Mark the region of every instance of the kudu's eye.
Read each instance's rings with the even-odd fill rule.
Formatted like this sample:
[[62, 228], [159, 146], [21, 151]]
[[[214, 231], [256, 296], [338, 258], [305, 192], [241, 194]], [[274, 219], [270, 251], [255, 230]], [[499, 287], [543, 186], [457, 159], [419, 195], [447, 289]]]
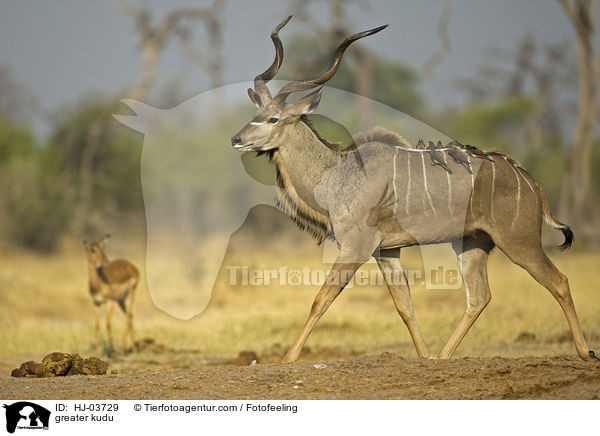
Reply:
[[278, 122], [279, 120], [278, 118], [274, 117], [272, 119], [271, 117], [268, 121], [269, 123], [274, 124]]

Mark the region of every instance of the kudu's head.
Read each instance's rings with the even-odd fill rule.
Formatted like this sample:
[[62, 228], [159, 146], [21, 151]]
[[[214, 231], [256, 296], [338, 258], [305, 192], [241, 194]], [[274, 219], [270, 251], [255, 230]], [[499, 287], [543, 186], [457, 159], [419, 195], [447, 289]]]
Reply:
[[[320, 101], [322, 89], [322, 85], [333, 77], [348, 46], [357, 40], [376, 33], [384, 29], [387, 25], [352, 35], [342, 42], [334, 52], [329, 68], [326, 72], [315, 78], [287, 83], [276, 96], [272, 97], [266, 83], [275, 76], [283, 61], [283, 46], [278, 34], [281, 29], [292, 18], [290, 16], [285, 19], [272, 31], [271, 36], [276, 52], [274, 61], [268, 69], [254, 79], [254, 89], [248, 89], [248, 93], [251, 100], [258, 108], [252, 120], [241, 129], [237, 134], [232, 137], [232, 146], [236, 149], [243, 151], [265, 151], [279, 147], [277, 139], [283, 129], [298, 122], [301, 115], [309, 113], [316, 109]], [[293, 92], [310, 90], [316, 88], [317, 89], [294, 103], [286, 103], [287, 97]]]
[[83, 241], [84, 246], [86, 250], [87, 258], [89, 263], [97, 267], [108, 261], [108, 259], [104, 253], [103, 248], [110, 238], [110, 234], [106, 234], [106, 235], [99, 239], [95, 241], [88, 243], [87, 241]]

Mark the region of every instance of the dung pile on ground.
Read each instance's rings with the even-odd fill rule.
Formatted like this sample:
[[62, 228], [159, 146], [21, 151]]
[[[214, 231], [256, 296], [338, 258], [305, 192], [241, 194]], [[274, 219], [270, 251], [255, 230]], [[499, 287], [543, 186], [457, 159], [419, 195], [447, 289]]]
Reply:
[[135, 341], [135, 350], [142, 353], [144, 352], [157, 354], [164, 353], [168, 351], [173, 351], [168, 349], [165, 345], [159, 343], [153, 338], [144, 338]]
[[44, 357], [41, 363], [30, 361], [25, 362], [18, 368], [12, 369], [11, 376], [16, 377], [49, 377], [79, 375], [101, 375], [106, 374], [108, 367], [108, 363], [96, 357], [83, 358], [76, 354], [71, 354], [58, 352], [54, 352]]
[[516, 343], [529, 343], [534, 342], [538, 339], [537, 338], [535, 334], [527, 331], [522, 331], [515, 340]]
[[237, 357], [226, 362], [228, 364], [240, 366], [246, 366], [258, 363], [259, 358], [256, 352], [250, 350], [246, 350], [240, 352]]

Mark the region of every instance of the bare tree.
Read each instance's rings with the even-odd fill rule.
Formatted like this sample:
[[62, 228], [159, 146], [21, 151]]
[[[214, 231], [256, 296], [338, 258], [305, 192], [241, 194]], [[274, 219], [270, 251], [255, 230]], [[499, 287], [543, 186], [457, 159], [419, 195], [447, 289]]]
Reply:
[[33, 96], [28, 88], [11, 74], [10, 70], [6, 67], [0, 65], [0, 117], [6, 118], [18, 122], [22, 122], [30, 119], [35, 113], [39, 113], [41, 109], [38, 100]]
[[[213, 4], [207, 8], [190, 7], [176, 9], [170, 12], [157, 23], [153, 24], [152, 15], [148, 8], [144, 8], [121, 2], [116, 5], [122, 13], [132, 18], [135, 23], [135, 30], [141, 58], [141, 68], [136, 82], [130, 91], [129, 96], [134, 99], [139, 99], [146, 96], [154, 80], [159, 56], [171, 38], [177, 38], [182, 50], [190, 59], [198, 64], [210, 75], [211, 87], [217, 87], [223, 85], [223, 58], [222, 51], [223, 43], [221, 17], [224, 0], [214, 0]], [[195, 44], [190, 22], [199, 21], [204, 23], [208, 39], [207, 47], [203, 50]]]
[[425, 63], [422, 69], [425, 75], [432, 75], [434, 70], [449, 54], [452, 48], [451, 40], [448, 35], [448, 28], [453, 8], [453, 0], [445, 0], [443, 9], [438, 22], [437, 29], [441, 44], [440, 49], [432, 55], [430, 57]]
[[[352, 31], [352, 24], [346, 12], [348, 7], [352, 4], [356, 4], [364, 11], [368, 10], [369, 3], [359, 0], [324, 0], [330, 7], [327, 25], [322, 26], [308, 11], [308, 7], [313, 1], [301, 0], [296, 0], [291, 3], [296, 16], [311, 26], [315, 34], [321, 36], [328, 46], [335, 47], [346, 35]], [[354, 48], [352, 56], [359, 67], [354, 69], [354, 80], [357, 94], [369, 98], [372, 94], [375, 61], [373, 53], [357, 44]], [[359, 128], [363, 130], [372, 127], [371, 109], [368, 100], [360, 98], [358, 111], [360, 115], [359, 122]], [[322, 66], [326, 57], [324, 51], [324, 57], [314, 60]]]
[[533, 107], [523, 120], [523, 128], [518, 134], [520, 144], [529, 148], [540, 149], [546, 140], [553, 138], [562, 142], [564, 138], [564, 128], [570, 119], [564, 115], [572, 112], [573, 99], [571, 97], [572, 92], [574, 68], [570, 61], [570, 45], [564, 42], [541, 44], [529, 33], [521, 41], [514, 50], [495, 47], [489, 50], [491, 58], [490, 63], [483, 66], [480, 70], [478, 76], [457, 81], [458, 85], [466, 91], [473, 102], [489, 101], [494, 102], [505, 99], [525, 97], [533, 102]]
[[558, 0], [564, 9], [574, 28], [576, 36], [577, 58], [577, 63], [579, 82], [577, 112], [566, 164], [566, 171], [561, 198], [560, 212], [562, 217], [576, 220], [582, 217], [585, 202], [590, 187], [590, 153], [593, 145], [597, 112], [597, 88], [599, 56], [594, 50], [593, 41], [595, 22], [595, 0]]

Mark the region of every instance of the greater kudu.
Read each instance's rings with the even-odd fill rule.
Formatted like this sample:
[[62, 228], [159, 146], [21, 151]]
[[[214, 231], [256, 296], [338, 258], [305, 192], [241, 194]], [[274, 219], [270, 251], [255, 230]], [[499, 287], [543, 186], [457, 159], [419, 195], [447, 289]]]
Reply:
[[[316, 109], [321, 97], [322, 87], [335, 73], [345, 50], [352, 42], [381, 31], [385, 26], [352, 35], [339, 45], [326, 72], [312, 79], [287, 83], [273, 99], [265, 83], [274, 77], [283, 60], [283, 47], [277, 32], [290, 20], [289, 16], [270, 34], [276, 50], [275, 61], [266, 71], [255, 78], [254, 89], [248, 89], [250, 98], [258, 108], [252, 120], [231, 139], [235, 149], [269, 154], [277, 169], [278, 203], [303, 228], [308, 229], [320, 243], [327, 237], [334, 239], [341, 250], [325, 283], [315, 298], [309, 317], [301, 333], [284, 358], [285, 363], [296, 360], [313, 327], [361, 265], [373, 255], [383, 273], [398, 312], [407, 326], [419, 356], [427, 357], [428, 353], [415, 319], [408, 283], [389, 280], [403, 274], [399, 258], [400, 248], [421, 244], [451, 243], [456, 253], [467, 296], [466, 311], [455, 330], [439, 354], [439, 358], [449, 358], [490, 300], [486, 263], [490, 252], [496, 245], [515, 263], [524, 268], [555, 297], [567, 318], [579, 356], [584, 360], [596, 357], [586, 344], [574, 306], [567, 279], [552, 263], [541, 246], [542, 221], [563, 232], [565, 241], [561, 248], [568, 248], [574, 238], [570, 228], [553, 217], [542, 189], [535, 179], [513, 159], [501, 153], [484, 153], [474, 147], [451, 145], [435, 151], [446, 165], [432, 165], [432, 151], [413, 148], [396, 134], [377, 129], [357, 140], [353, 150], [341, 152], [318, 134], [305, 115]], [[312, 89], [316, 90], [291, 105], [285, 99], [293, 92]], [[458, 150], [461, 154], [460, 159], [448, 158]]]

